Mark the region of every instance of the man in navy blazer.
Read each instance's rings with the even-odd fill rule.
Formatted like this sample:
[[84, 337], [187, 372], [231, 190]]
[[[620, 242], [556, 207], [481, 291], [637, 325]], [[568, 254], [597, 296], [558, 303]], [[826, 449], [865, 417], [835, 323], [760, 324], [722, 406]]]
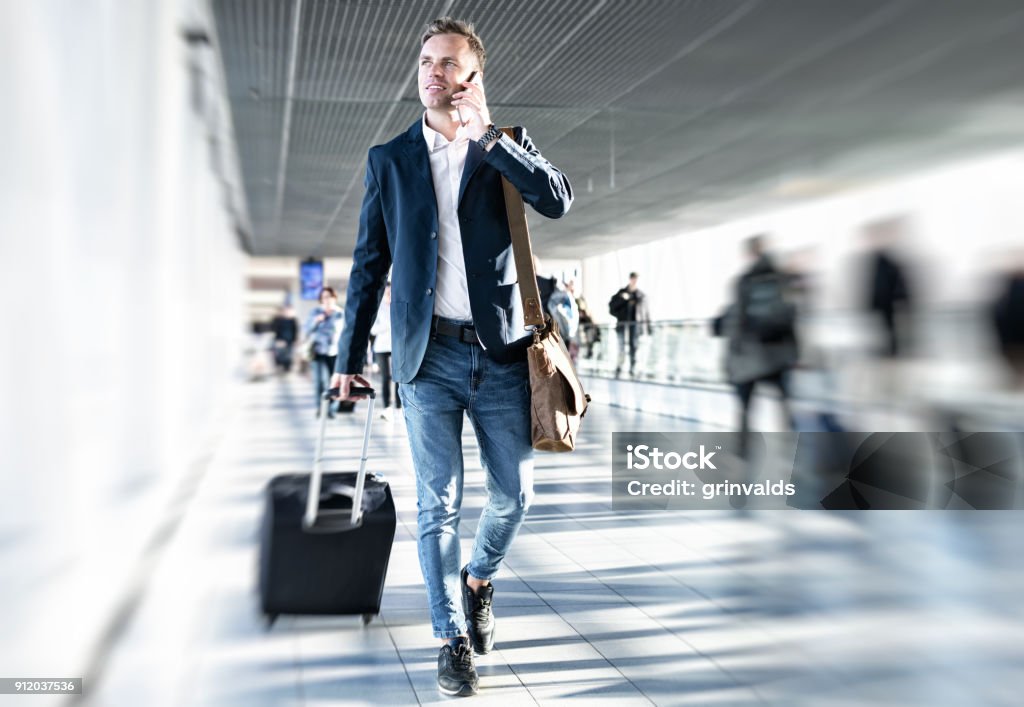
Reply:
[[[494, 639], [493, 588], [490, 584], [520, 527], [533, 494], [533, 453], [531, 445], [529, 380], [525, 352], [533, 337], [525, 328], [501, 181], [504, 175], [539, 214], [556, 219], [567, 213], [573, 198], [568, 178], [542, 157], [522, 127], [515, 129], [515, 140], [501, 134], [491, 122], [482, 81], [486, 53], [471, 24], [444, 17], [429, 24], [422, 38], [418, 73], [419, 95], [426, 112], [407, 132], [369, 151], [362, 208], [333, 385], [347, 399], [352, 381], [367, 385], [361, 375], [370, 331], [390, 269], [393, 378], [398, 382], [417, 481], [419, 558], [428, 594], [433, 633], [442, 640], [437, 682], [445, 694], [473, 694], [478, 687], [472, 654], [491, 651]], [[458, 532], [463, 483], [462, 426], [467, 413], [478, 439], [488, 499], [481, 515], [469, 564], [461, 565]]]

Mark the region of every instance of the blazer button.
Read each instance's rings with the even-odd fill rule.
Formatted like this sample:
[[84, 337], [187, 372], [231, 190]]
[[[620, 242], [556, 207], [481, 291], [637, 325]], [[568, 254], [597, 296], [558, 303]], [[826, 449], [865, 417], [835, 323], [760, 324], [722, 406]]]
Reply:
[[433, 240], [437, 239], [437, 233], [433, 231], [432, 231], [430, 235], [430, 238]]
[[426, 291], [427, 296], [432, 295], [433, 291], [433, 289], [432, 288], [428, 288]]

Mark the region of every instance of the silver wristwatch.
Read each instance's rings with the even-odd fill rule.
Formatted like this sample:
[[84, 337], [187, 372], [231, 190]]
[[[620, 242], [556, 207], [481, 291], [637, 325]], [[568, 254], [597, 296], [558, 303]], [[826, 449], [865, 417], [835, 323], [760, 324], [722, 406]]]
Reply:
[[491, 142], [500, 137], [502, 132], [499, 128], [492, 124], [491, 124], [489, 128], [476, 143], [484, 150]]

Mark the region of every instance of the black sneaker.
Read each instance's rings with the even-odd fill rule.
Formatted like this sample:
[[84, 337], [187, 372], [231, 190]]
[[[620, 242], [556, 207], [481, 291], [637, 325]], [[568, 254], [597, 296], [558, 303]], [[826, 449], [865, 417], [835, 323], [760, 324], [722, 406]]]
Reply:
[[476, 694], [478, 687], [478, 677], [473, 661], [473, 653], [468, 641], [465, 637], [458, 637], [442, 646], [438, 659], [438, 685], [441, 692], [447, 695], [458, 696], [468, 696]]
[[492, 650], [494, 643], [494, 619], [491, 607], [494, 589], [491, 584], [485, 585], [475, 592], [467, 585], [468, 573], [468, 568], [463, 568], [461, 575], [462, 605], [470, 639], [474, 650], [478, 654], [483, 655], [488, 653]]

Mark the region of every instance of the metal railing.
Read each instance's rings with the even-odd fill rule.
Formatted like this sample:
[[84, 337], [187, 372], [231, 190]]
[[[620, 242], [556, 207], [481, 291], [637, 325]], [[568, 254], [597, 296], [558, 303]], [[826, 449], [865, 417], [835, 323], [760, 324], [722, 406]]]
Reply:
[[[637, 328], [634, 380], [672, 384], [691, 382], [725, 383], [723, 360], [726, 343], [725, 339], [713, 337], [709, 319], [685, 319], [650, 322], [649, 326], [638, 323]], [[613, 324], [581, 326], [578, 335], [579, 350], [577, 364], [579, 372], [584, 375], [607, 377], [631, 377], [628, 331]]]
[[[578, 345], [577, 368], [582, 375], [620, 378], [674, 385], [690, 383], [722, 384], [727, 382], [724, 367], [727, 339], [713, 336], [711, 319], [678, 319], [638, 324], [635, 375], [630, 376], [629, 346], [622, 344], [623, 331], [616, 324], [580, 325], [575, 341]], [[969, 306], [947, 307], [918, 310], [907, 330], [910, 356], [935, 362], [957, 362], [981, 370], [991, 364], [994, 346], [992, 327], [984, 309]], [[873, 355], [881, 340], [881, 324], [877, 317], [863, 311], [848, 310], [806, 313], [798, 317], [796, 327], [804, 366], [821, 367]]]

